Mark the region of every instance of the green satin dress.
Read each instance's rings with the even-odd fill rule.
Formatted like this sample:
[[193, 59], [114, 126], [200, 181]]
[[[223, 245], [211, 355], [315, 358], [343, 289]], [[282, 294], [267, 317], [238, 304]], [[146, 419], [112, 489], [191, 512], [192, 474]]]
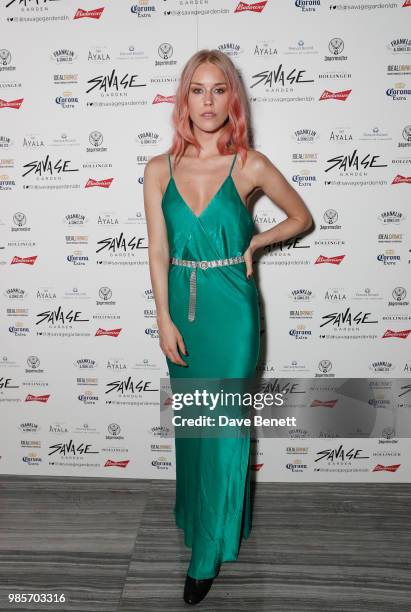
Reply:
[[[184, 529], [184, 544], [192, 549], [188, 573], [192, 578], [203, 579], [217, 576], [222, 562], [237, 560], [241, 537], [248, 538], [251, 528], [250, 499], [250, 434], [237, 437], [175, 437], [176, 477], [176, 491], [174, 513], [177, 526]], [[190, 275], [192, 268], [170, 263], [168, 278], [168, 295], [170, 316], [182, 335], [188, 355], [181, 354], [188, 367], [175, 364], [167, 357], [171, 387], [173, 379], [192, 378], [254, 378], [260, 347], [260, 324], [258, 291], [253, 276], [247, 280], [245, 261], [231, 265], [197, 270], [195, 319], [189, 321]], [[161, 203], [167, 229], [170, 257], [192, 260], [215, 260], [243, 255], [255, 230], [253, 220], [238, 192], [231, 175], [237, 154], [235, 154], [227, 177], [201, 214], [196, 215], [182, 197], [173, 178], [171, 159], [169, 155], [170, 178]]]

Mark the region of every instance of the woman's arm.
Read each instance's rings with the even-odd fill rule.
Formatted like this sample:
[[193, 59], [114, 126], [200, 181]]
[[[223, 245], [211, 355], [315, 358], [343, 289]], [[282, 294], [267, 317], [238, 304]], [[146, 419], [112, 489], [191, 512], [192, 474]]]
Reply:
[[161, 168], [160, 159], [156, 157], [149, 160], [145, 167], [143, 188], [144, 198], [144, 207], [147, 226], [149, 267], [152, 286], [156, 305], [157, 321], [166, 321], [170, 319], [168, 303], [168, 284], [169, 250], [166, 227], [164, 217], [161, 206], [162, 195], [160, 183], [160, 173]]
[[268, 197], [269, 197], [287, 214], [288, 218], [277, 224], [272, 228], [263, 232], [254, 235], [250, 243], [251, 249], [255, 250], [277, 242], [286, 240], [307, 230], [312, 226], [313, 220], [311, 215], [297, 191], [291, 186], [282, 174], [263, 153], [254, 151], [252, 162], [250, 165], [254, 182], [254, 189], [261, 188]]
[[186, 362], [182, 360], [177, 350], [177, 344], [184, 353], [186, 352], [181, 334], [172, 321], [169, 313], [168, 290], [169, 249], [166, 225], [162, 209], [161, 175], [164, 161], [160, 155], [149, 160], [145, 167], [143, 188], [144, 198], [144, 207], [147, 226], [149, 267], [152, 287], [156, 306], [156, 316], [160, 334], [160, 346], [165, 355], [175, 363], [186, 366]]

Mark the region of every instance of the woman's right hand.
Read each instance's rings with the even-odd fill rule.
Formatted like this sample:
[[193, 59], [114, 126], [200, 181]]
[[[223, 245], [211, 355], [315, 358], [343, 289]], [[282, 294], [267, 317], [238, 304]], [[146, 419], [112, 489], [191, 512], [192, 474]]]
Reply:
[[173, 363], [188, 367], [188, 365], [180, 356], [178, 352], [178, 347], [185, 355], [187, 353], [183, 339], [181, 334], [171, 319], [160, 322], [158, 322], [160, 338], [160, 347], [163, 352]]

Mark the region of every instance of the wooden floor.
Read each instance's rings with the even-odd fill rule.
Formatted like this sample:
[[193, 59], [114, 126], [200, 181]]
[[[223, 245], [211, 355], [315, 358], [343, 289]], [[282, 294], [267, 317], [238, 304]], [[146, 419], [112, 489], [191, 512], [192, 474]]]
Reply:
[[[183, 545], [182, 531], [175, 526], [172, 512], [175, 481], [159, 480], [150, 481], [103, 479], [0, 476], [0, 551], [1, 557], [0, 610], [108, 612], [171, 612], [193, 608], [210, 611], [297, 612], [411, 612], [411, 484], [258, 483], [253, 492], [253, 529], [250, 539], [242, 542], [238, 561], [224, 564], [207, 597], [196, 606], [186, 605], [181, 597], [191, 550]], [[46, 593], [65, 596], [65, 602], [45, 603], [9, 603], [8, 593]]]

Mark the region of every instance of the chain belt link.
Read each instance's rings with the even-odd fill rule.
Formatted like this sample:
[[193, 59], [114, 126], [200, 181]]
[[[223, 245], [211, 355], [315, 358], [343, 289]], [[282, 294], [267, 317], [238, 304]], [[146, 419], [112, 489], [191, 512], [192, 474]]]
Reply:
[[197, 269], [205, 270], [211, 267], [230, 265], [240, 263], [244, 261], [244, 255], [223, 259], [209, 261], [205, 260], [198, 261], [194, 260], [185, 260], [174, 257], [170, 258], [170, 263], [187, 267], [192, 267], [193, 269], [190, 275], [190, 291], [189, 293], [190, 297], [189, 301], [188, 318], [189, 321], [194, 321], [196, 308], [196, 279]]

